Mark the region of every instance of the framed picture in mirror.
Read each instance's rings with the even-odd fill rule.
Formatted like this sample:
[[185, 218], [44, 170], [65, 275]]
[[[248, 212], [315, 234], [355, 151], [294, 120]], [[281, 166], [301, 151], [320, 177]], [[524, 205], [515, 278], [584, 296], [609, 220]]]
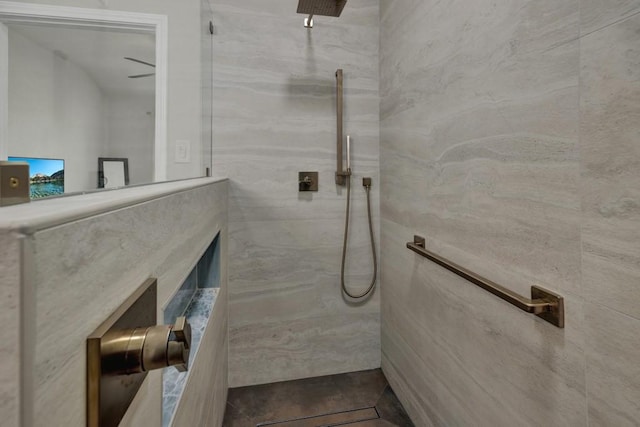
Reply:
[[98, 188], [117, 188], [127, 186], [129, 183], [129, 177], [128, 158], [103, 158], [101, 156], [98, 160]]
[[25, 162], [29, 164], [30, 189], [30, 199], [39, 199], [54, 196], [58, 196], [64, 194], [65, 160], [63, 159], [37, 158], [33, 157], [15, 157], [9, 156], [7, 161], [21, 162]]

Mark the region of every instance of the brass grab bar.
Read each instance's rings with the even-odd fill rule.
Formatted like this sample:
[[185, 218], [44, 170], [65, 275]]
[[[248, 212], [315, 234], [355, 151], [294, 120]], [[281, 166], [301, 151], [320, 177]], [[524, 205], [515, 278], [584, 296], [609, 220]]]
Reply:
[[490, 280], [478, 275], [451, 261], [426, 249], [425, 238], [416, 235], [413, 242], [408, 242], [406, 245], [409, 249], [443, 267], [524, 311], [531, 313], [551, 323], [560, 328], [564, 328], [564, 300], [562, 296], [535, 285], [531, 286], [531, 299], [527, 298], [512, 291]]

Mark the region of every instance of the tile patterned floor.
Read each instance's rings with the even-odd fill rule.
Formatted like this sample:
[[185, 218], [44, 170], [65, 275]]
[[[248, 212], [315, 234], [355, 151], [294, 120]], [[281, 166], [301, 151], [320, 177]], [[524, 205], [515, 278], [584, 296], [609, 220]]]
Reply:
[[360, 427], [414, 427], [380, 369], [254, 386], [230, 389], [223, 423], [223, 427], [321, 427], [335, 426]]

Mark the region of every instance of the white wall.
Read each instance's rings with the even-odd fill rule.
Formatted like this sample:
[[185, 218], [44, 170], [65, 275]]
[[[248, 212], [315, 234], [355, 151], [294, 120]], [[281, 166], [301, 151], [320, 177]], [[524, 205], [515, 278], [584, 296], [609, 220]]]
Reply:
[[148, 95], [137, 93], [116, 93], [105, 96], [107, 133], [104, 153], [104, 157], [128, 158], [130, 185], [148, 183], [153, 181], [154, 163], [154, 98], [152, 94]]
[[[168, 112], [167, 147], [168, 153], [167, 178], [171, 180], [203, 176], [201, 155], [202, 151], [201, 131], [201, 61], [200, 38], [202, 28], [200, 24], [200, 0], [135, 0], [108, 0], [108, 9], [167, 15], [169, 23], [168, 48]], [[189, 163], [175, 163], [175, 143], [178, 139], [191, 141], [191, 158]], [[84, 1], [83, 7], [100, 7], [88, 5], [93, 1]]]
[[70, 62], [10, 29], [9, 34], [9, 74], [8, 104], [9, 133], [8, 156], [61, 158], [65, 160], [65, 192], [81, 191], [97, 187], [97, 160], [103, 153], [105, 130], [103, 96], [100, 89], [87, 73]]

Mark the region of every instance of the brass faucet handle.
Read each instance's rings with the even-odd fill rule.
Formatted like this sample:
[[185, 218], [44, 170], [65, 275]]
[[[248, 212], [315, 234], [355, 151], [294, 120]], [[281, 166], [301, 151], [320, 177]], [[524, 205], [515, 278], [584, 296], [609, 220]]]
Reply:
[[172, 330], [175, 335], [177, 341], [185, 343], [185, 348], [190, 348], [192, 335], [191, 326], [183, 315], [177, 318]]
[[191, 327], [185, 317], [182, 316], [177, 318], [172, 330], [175, 340], [170, 340], [167, 345], [167, 361], [169, 366], [174, 366], [178, 371], [183, 372], [188, 370], [189, 359], [192, 335], [191, 332]]
[[299, 181], [299, 184], [307, 185], [309, 186], [313, 184], [313, 180], [310, 176], [306, 175], [303, 179]]

